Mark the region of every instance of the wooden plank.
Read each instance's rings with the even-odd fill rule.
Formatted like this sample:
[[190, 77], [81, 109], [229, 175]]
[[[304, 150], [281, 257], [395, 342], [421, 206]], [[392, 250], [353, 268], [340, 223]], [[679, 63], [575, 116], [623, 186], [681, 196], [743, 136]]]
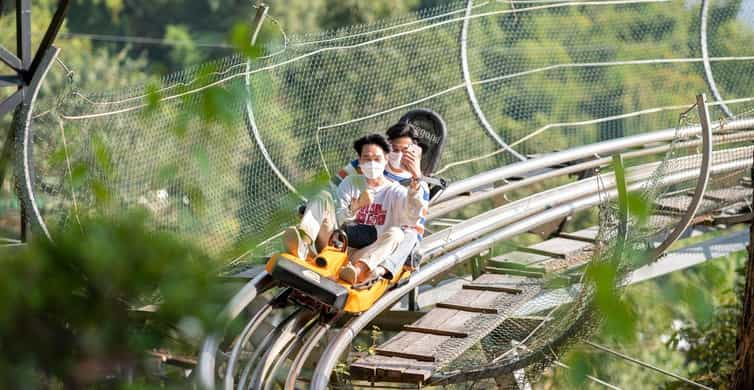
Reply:
[[[391, 310], [380, 313], [371, 323], [384, 331], [398, 331], [402, 330], [404, 325], [413, 323], [428, 315], [428, 312], [409, 311], [399, 310]], [[341, 327], [347, 320], [351, 319], [347, 316], [343, 316]]]
[[436, 307], [419, 320], [409, 325], [424, 328], [434, 328], [466, 333], [465, 323], [467, 322], [477, 315], [476, 313], [472, 313], [460, 311], [453, 309], [442, 308]]
[[577, 240], [592, 243], [596, 243], [596, 238], [599, 232], [599, 226], [593, 226], [591, 227], [574, 232], [563, 232], [559, 234], [559, 236], [565, 238], [573, 240]]
[[[654, 203], [659, 212], [665, 211], [665, 212], [682, 214], [686, 212], [690, 204], [692, 197], [688, 194], [681, 195], [671, 196], [655, 200]], [[703, 199], [699, 209], [704, 210], [709, 210], [714, 209], [718, 206], [716, 202], [709, 199]]]
[[464, 306], [491, 307], [501, 296], [506, 294], [497, 292], [478, 290], [465, 290], [463, 289], [442, 303], [444, 303]]
[[463, 338], [468, 337], [468, 332], [464, 332], [446, 329], [424, 327], [413, 325], [404, 325], [404, 330], [418, 333], [431, 334], [450, 337], [455, 338]]
[[502, 262], [511, 262], [520, 264], [525, 265], [529, 265], [536, 264], [549, 259], [551, 257], [543, 255], [528, 252], [518, 251], [515, 251], [493, 257], [489, 259], [487, 263], [491, 265]]
[[416, 360], [426, 362], [435, 362], [435, 356], [432, 354], [423, 354], [412, 352], [391, 350], [389, 349], [375, 348], [375, 353], [379, 355], [390, 357], [397, 357]]
[[[506, 275], [484, 274], [469, 284], [491, 285], [521, 290], [521, 296], [508, 293], [484, 290], [463, 289], [444, 302], [440, 303], [423, 317], [376, 349], [376, 354], [361, 358], [350, 366], [353, 379], [366, 379], [377, 382], [423, 383], [432, 376], [441, 346], [450, 339], [458, 340], [462, 346], [456, 353], [461, 354], [466, 347], [471, 346], [488, 333], [482, 334], [481, 329], [472, 328], [467, 325], [476, 317], [498, 312], [497, 305], [506, 310], [515, 309], [540, 291], [536, 281], [525, 277]], [[527, 329], [537, 325], [536, 318], [521, 317], [515, 320], [517, 330], [523, 325]], [[437, 335], [440, 330], [467, 334], [465, 338], [454, 338], [444, 335]], [[491, 316], [498, 325], [509, 319], [504, 316]], [[454, 359], [457, 355], [449, 356], [443, 355], [443, 359]]]
[[387, 382], [402, 383], [421, 383], [427, 380], [430, 376], [434, 367], [434, 363], [396, 357], [390, 357], [375, 355], [366, 355], [350, 365], [351, 379], [378, 380]]
[[687, 209], [692, 199], [690, 195], [685, 194], [679, 195], [666, 197], [657, 199], [654, 201], [655, 207], [659, 210], [668, 211], [676, 213], [684, 213]]
[[375, 349], [375, 353], [383, 356], [398, 357], [416, 360], [426, 362], [434, 362], [435, 358], [434, 353], [438, 346], [449, 339], [451, 337], [429, 334], [425, 334], [407, 331], [402, 331], [385, 344]]
[[[433, 356], [434, 352], [442, 343], [450, 338], [449, 336], [407, 331], [404, 331], [397, 334], [385, 343], [380, 346], [381, 354], [384, 355], [396, 356], [424, 361], [428, 361], [426, 356]], [[452, 320], [459, 311], [453, 310], [444, 310], [432, 309], [428, 314], [412, 325], [420, 327], [429, 328], [445, 329], [450, 331], [457, 330], [463, 330], [463, 323], [459, 324], [453, 323]], [[468, 315], [460, 320], [464, 322], [468, 320], [472, 316]], [[395, 355], [398, 353], [402, 355]]]
[[439, 302], [435, 307], [452, 309], [460, 311], [489, 314], [497, 314], [501, 311], [498, 308], [488, 307], [472, 306], [442, 302]]
[[545, 275], [542, 273], [525, 271], [517, 269], [496, 267], [486, 267], [486, 271], [489, 272], [499, 274], [518, 276], [522, 276], [534, 278], [541, 278]]
[[543, 264], [543, 265], [547, 273], [556, 272], [563, 272], [573, 270], [586, 265], [591, 260], [591, 256], [584, 256], [580, 258], [575, 257], [568, 259], [556, 259], [549, 262]]
[[[536, 272], [545, 272], [544, 267], [538, 266], [526, 265], [514, 262], [502, 261], [496, 261], [488, 265], [495, 267], [502, 268], [508, 268], [517, 269], [525, 271]], [[540, 263], [537, 263], [538, 265], [546, 262], [552, 260], [552, 258], [548, 258]]]
[[472, 283], [487, 284], [492, 284], [513, 287], [518, 287], [527, 280], [525, 277], [505, 275], [491, 274], [484, 274], [476, 279], [472, 281]]
[[[443, 303], [450, 306], [445, 307], [441, 304], [437, 304], [433, 310], [412, 325], [418, 327], [440, 329], [453, 332], [461, 332], [465, 331], [464, 325], [472, 318], [480, 313], [486, 313], [492, 310], [488, 307], [502, 294], [488, 291], [462, 290], [452, 296], [448, 301]], [[423, 361], [427, 361], [441, 343], [447, 340], [450, 336], [427, 334], [423, 334], [419, 332], [401, 332], [380, 347], [380, 354], [414, 359]], [[459, 310], [459, 308], [466, 309], [467, 305], [477, 310]], [[497, 309], [492, 309], [496, 313]]]
[[706, 191], [704, 197], [708, 199], [730, 203], [746, 199], [751, 195], [751, 189], [743, 186], [736, 186], [731, 188], [715, 189], [717, 190]]
[[519, 250], [526, 252], [530, 252], [554, 258], [568, 258], [574, 256], [578, 256], [592, 248], [593, 244], [579, 240], [573, 240], [560, 237], [558, 237], [524, 248], [519, 248]]
[[489, 284], [469, 283], [471, 284], [464, 284], [461, 289], [477, 290], [486, 291], [499, 292], [513, 294], [519, 294], [523, 291], [519, 288]]

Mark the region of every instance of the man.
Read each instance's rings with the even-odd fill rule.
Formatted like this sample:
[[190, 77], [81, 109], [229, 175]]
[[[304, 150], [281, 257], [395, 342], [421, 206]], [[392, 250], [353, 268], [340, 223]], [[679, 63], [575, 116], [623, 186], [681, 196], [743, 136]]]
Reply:
[[[388, 155], [388, 162], [384, 174], [387, 179], [401, 184], [405, 186], [410, 182], [411, 177], [422, 177], [421, 160], [422, 150], [418, 143], [419, 138], [416, 128], [408, 123], [396, 123], [386, 130], [386, 135], [391, 146], [391, 151]], [[414, 223], [410, 224], [408, 229], [404, 229], [404, 239], [397, 249], [387, 260], [392, 263], [403, 265], [409, 257], [414, 248], [423, 237], [430, 195], [429, 188], [425, 182], [420, 182], [422, 200], [424, 204], [419, 217]], [[342, 180], [351, 175], [358, 175], [362, 173], [358, 159], [355, 159], [338, 172], [337, 180]]]
[[338, 200], [337, 213], [339, 223], [353, 222], [363, 225], [372, 225], [377, 231], [377, 240], [373, 243], [349, 253], [351, 263], [342, 269], [340, 275], [341, 279], [351, 283], [359, 283], [372, 276], [389, 278], [399, 271], [403, 263], [387, 262], [388, 257], [395, 251], [404, 239], [403, 227], [417, 222], [424, 205], [420, 183], [420, 172], [412, 174], [407, 188], [387, 179], [384, 174], [388, 162], [387, 157], [390, 152], [390, 146], [382, 135], [375, 134], [360, 138], [353, 145], [359, 156], [359, 166], [363, 175], [352, 175], [345, 178], [338, 187], [337, 196]]
[[[419, 218], [422, 210], [425, 206], [418, 175], [411, 175], [407, 188], [387, 179], [384, 174], [390, 147], [385, 137], [376, 133], [361, 138], [354, 142], [354, 147], [359, 157], [358, 161], [362, 175], [352, 175], [343, 180], [336, 191], [336, 213], [332, 212], [331, 199], [325, 194], [310, 201], [298, 229], [294, 228], [285, 231], [284, 240], [289, 251], [300, 256], [308, 252], [312, 242], [318, 237], [329, 236], [333, 229], [332, 220], [339, 226], [347, 223], [373, 229], [376, 233], [376, 240], [361, 248], [351, 248], [349, 255], [351, 263], [342, 269], [340, 276], [343, 280], [354, 284], [362, 282], [372, 276], [380, 276], [389, 277], [399, 270], [403, 263], [386, 263], [385, 259], [393, 252], [404, 239], [403, 227], [415, 223]], [[300, 231], [305, 234], [302, 238]]]

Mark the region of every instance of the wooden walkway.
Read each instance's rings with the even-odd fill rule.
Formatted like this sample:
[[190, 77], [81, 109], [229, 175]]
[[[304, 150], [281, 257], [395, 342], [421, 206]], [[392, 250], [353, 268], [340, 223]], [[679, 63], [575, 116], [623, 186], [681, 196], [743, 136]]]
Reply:
[[[418, 320], [409, 325], [404, 325], [403, 330], [374, 350], [374, 354], [361, 357], [350, 366], [351, 378], [357, 380], [422, 384], [432, 377], [436, 370], [458, 357], [507, 320], [519, 320], [513, 315], [514, 311], [545, 290], [544, 276], [550, 274], [567, 274], [575, 272], [587, 264], [592, 257], [597, 231], [597, 226], [570, 233], [563, 233], [556, 237], [531, 246], [518, 248], [514, 251], [487, 260], [485, 274], [463, 285], [461, 290], [447, 299], [436, 304], [434, 308]], [[705, 197], [702, 209], [719, 212], [720, 206], [729, 206], [743, 201], [751, 195], [752, 188], [740, 185], [729, 189], [710, 191]], [[680, 194], [656, 201], [657, 217], [671, 219], [684, 212], [692, 199], [688, 194]], [[543, 318], [531, 317], [532, 328]]]
[[[597, 228], [589, 228], [555, 238], [496, 257], [488, 260], [485, 274], [462, 286], [462, 290], [438, 304], [420, 319], [409, 325], [385, 343], [375, 348], [373, 355], [363, 357], [352, 364], [350, 370], [352, 379], [386, 382], [421, 383], [427, 381], [440, 366], [455, 359], [507, 320], [516, 319], [511, 313], [543, 291], [543, 275], [554, 272], [562, 273], [585, 265], [590, 260]], [[532, 317], [519, 320], [531, 320], [533, 326], [543, 319]]]

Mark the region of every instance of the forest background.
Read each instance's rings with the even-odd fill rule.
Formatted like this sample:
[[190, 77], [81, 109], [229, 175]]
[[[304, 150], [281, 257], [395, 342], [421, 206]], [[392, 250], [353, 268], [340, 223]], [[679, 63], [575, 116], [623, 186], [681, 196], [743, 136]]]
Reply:
[[[234, 29], [251, 23], [255, 11], [249, 1], [183, 1], [81, 0], [73, 2], [57, 45], [62, 48], [61, 59], [74, 73], [78, 87], [88, 91], [109, 91], [150, 82], [161, 76], [238, 52], [238, 46], [233, 43]], [[620, 344], [625, 353], [677, 373], [716, 385], [724, 383], [732, 361], [737, 299], [736, 285], [745, 256], [740, 252], [727, 258], [627, 288], [626, 297], [637, 319], [633, 341]], [[580, 79], [551, 80], [544, 77], [529, 84], [513, 84], [505, 97], [515, 100], [517, 95], [530, 97], [509, 106], [520, 107], [510, 112], [503, 107], [493, 114], [495, 123], [504, 123], [510, 137], [522, 137], [533, 123], [557, 122], [560, 114], [575, 106], [584, 112], [599, 111], [600, 116], [624, 112], [623, 101], [637, 101], [653, 106], [688, 103], [688, 97], [674, 94], [677, 90], [703, 90], [704, 86], [688, 77], [686, 72], [697, 71], [701, 65], [692, 65], [675, 72], [664, 72], [661, 79], [648, 80], [618, 71], [609, 71]], [[616, 54], [610, 49], [617, 40], [628, 53], [645, 51], [695, 53], [697, 49], [695, 24], [697, 2], [689, 1], [684, 12], [657, 11], [651, 18], [637, 10], [633, 20], [626, 22], [627, 12], [601, 12], [599, 22], [607, 26], [621, 17], [620, 28], [583, 26], [583, 43], [593, 46], [604, 44], [607, 56]], [[444, 2], [427, 0], [408, 1], [304, 0], [269, 2], [271, 13], [289, 35], [300, 34], [374, 23], [440, 5]], [[716, 1], [711, 13], [720, 21], [710, 35], [711, 46], [720, 49], [715, 55], [723, 56], [743, 47], [754, 47], [754, 8], [747, 0]], [[595, 353], [587, 355], [585, 370], [620, 387], [631, 388], [637, 384], [660, 387], [675, 385], [658, 374]], [[750, 78], [742, 82], [738, 72], [754, 74], [754, 62], [733, 73], [719, 65], [718, 82], [728, 96], [749, 96], [754, 88]], [[38, 42], [54, 7], [55, 1], [33, 2], [33, 35]], [[539, 18], [535, 24], [527, 24], [525, 16], [515, 20], [509, 18], [494, 26], [501, 34], [524, 29], [542, 29], [555, 24]], [[579, 139], [581, 143], [600, 140], [603, 135], [630, 132], [632, 122], [612, 122], [595, 127], [592, 138]], [[529, 145], [530, 150], [555, 150], [573, 145], [564, 131]], [[577, 94], [558, 94], [559, 88], [535, 91], [536, 96], [516, 92], [559, 81], [571, 91], [589, 92], [589, 99], [578, 100]], [[9, 231], [12, 227], [12, 188], [4, 187], [0, 217]], [[10, 11], [4, 8], [0, 25], [0, 43], [13, 48], [14, 27], [8, 23]], [[48, 90], [64, 90], [68, 81], [64, 72], [52, 72], [47, 83]], [[553, 40], [547, 47], [560, 47], [551, 54], [555, 56], [569, 56], [568, 42]], [[656, 43], [666, 34], [676, 35], [674, 42], [686, 42], [683, 47], [664, 47]], [[252, 208], [258, 202], [270, 202], [268, 198], [257, 199], [250, 193], [234, 201]], [[324, 94], [348, 88], [349, 78], [345, 77], [320, 92]], [[672, 119], [662, 118], [650, 124], [651, 128], [673, 127]], [[535, 43], [523, 39], [510, 43], [513, 48], [525, 49]], [[451, 178], [459, 178], [480, 167], [450, 171]], [[278, 149], [289, 143], [294, 134], [281, 134]], [[581, 226], [594, 223], [594, 215], [576, 218]], [[254, 231], [239, 220], [237, 231], [244, 232]], [[516, 69], [527, 69], [530, 64], [520, 60], [514, 64]], [[348, 117], [347, 111], [331, 114], [333, 119]], [[437, 36], [438, 44], [456, 38]], [[7, 128], [9, 118], [1, 118], [2, 128]], [[609, 335], [598, 342], [612, 344]]]

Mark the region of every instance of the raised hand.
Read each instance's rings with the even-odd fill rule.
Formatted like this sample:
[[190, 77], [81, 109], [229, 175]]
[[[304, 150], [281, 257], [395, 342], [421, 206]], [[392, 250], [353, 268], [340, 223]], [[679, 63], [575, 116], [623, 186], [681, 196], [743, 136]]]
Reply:
[[407, 171], [415, 178], [419, 178], [422, 176], [421, 169], [421, 148], [416, 145], [411, 145], [403, 154], [402, 164]]
[[364, 207], [368, 206], [373, 202], [373, 198], [369, 191], [365, 190], [360, 193], [360, 194], [357, 200], [352, 203], [352, 211], [357, 211]]

